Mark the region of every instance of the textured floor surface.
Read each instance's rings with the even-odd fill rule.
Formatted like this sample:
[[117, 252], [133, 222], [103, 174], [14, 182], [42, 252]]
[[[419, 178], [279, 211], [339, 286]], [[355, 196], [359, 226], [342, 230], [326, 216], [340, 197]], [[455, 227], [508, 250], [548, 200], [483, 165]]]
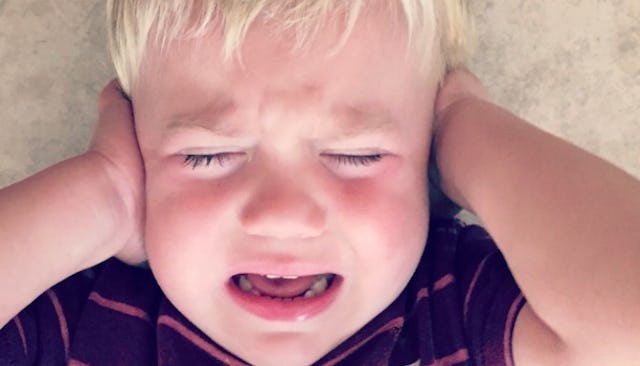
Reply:
[[[494, 99], [544, 129], [565, 138], [640, 177], [640, 2], [636, 0], [570, 0], [565, 1], [475, 0], [473, 4], [479, 32], [479, 46], [472, 67], [486, 83]], [[104, 40], [104, 0], [0, 0], [0, 188], [57, 161], [81, 152], [85, 149], [95, 118], [95, 99], [102, 87], [112, 76]]]

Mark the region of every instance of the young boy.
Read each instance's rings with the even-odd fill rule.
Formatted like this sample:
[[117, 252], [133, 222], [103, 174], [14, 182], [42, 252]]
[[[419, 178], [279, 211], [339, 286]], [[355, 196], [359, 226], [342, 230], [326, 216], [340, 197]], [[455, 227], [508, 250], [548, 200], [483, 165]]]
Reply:
[[[108, 1], [114, 62], [134, 113], [114, 82], [105, 89], [100, 102], [100, 119], [90, 151], [0, 191], [0, 325], [0, 360], [2, 364], [143, 365], [149, 364], [368, 365], [627, 365], [638, 364], [640, 331], [640, 183], [617, 168], [536, 129], [486, 101], [481, 84], [465, 70], [451, 72], [438, 89], [445, 71], [464, 62], [465, 3], [461, 1], [136, 1]], [[478, 214], [498, 246], [478, 227], [465, 227], [453, 220], [430, 219], [427, 171], [430, 151], [439, 168], [440, 187], [458, 204]], [[113, 255], [130, 264], [148, 261], [151, 271], [112, 259], [98, 265]]]

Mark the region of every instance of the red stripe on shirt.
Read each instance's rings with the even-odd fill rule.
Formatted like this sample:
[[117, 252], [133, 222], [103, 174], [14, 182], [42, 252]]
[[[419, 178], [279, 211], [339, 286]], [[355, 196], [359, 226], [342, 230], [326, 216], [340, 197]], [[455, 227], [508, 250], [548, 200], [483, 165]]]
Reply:
[[429, 364], [429, 366], [449, 366], [453, 365], [469, 360], [469, 354], [467, 348], [463, 348], [450, 355], [439, 359], [434, 361], [433, 363]]
[[445, 288], [449, 285], [455, 282], [455, 277], [451, 274], [447, 274], [435, 282], [432, 287], [432, 292], [430, 292], [428, 288], [425, 287], [418, 290], [416, 296], [416, 301], [415, 299], [416, 304], [422, 299], [430, 296], [430, 293], [434, 293], [441, 290]]
[[471, 295], [476, 285], [478, 279], [483, 270], [486, 263], [489, 257], [487, 257], [482, 260], [475, 273], [466, 294], [463, 306], [463, 320], [466, 324], [468, 316], [468, 311]]
[[25, 356], [29, 355], [28, 354], [27, 344], [26, 337], [22, 323], [18, 315], [13, 320], [19, 333], [22, 343]]
[[524, 298], [521, 293], [513, 302], [510, 307], [507, 317], [505, 326], [504, 339], [504, 344], [505, 360], [506, 366], [514, 366], [514, 362], [512, 352], [512, 339], [513, 331], [516, 319], [518, 314], [518, 310], [521, 309], [521, 303], [523, 302]]
[[66, 319], [62, 310], [62, 307], [57, 296], [53, 290], [48, 290], [46, 293], [50, 299], [55, 310], [58, 319], [60, 330], [60, 334], [63, 342], [64, 348], [65, 360], [69, 360], [69, 332]]
[[80, 361], [73, 359], [71, 359], [68, 364], [68, 366], [91, 366], [87, 363], [84, 363]]
[[417, 293], [415, 302], [416, 304], [421, 300], [429, 296], [429, 292], [428, 288], [420, 288]]
[[139, 308], [125, 303], [112, 300], [103, 297], [96, 292], [92, 292], [88, 298], [101, 306], [121, 313], [127, 315], [139, 318], [145, 321], [149, 322], [151, 321], [149, 315], [143, 310]]
[[175, 331], [194, 345], [207, 353], [214, 358], [225, 363], [226, 365], [233, 366], [246, 366], [246, 364], [237, 360], [229, 356], [201, 337], [189, 329], [178, 321], [167, 315], [161, 315], [158, 319], [158, 325], [163, 325]]
[[455, 278], [452, 274], [448, 274], [446, 275], [445, 275], [434, 283], [433, 287], [433, 291], [435, 292], [443, 289], [454, 282], [455, 282]]
[[343, 360], [361, 347], [370, 340], [376, 336], [382, 333], [389, 331], [393, 329], [397, 329], [402, 327], [404, 323], [404, 317], [398, 317], [388, 322], [377, 330], [361, 341], [347, 350], [343, 353], [325, 364], [323, 366], [332, 366]]

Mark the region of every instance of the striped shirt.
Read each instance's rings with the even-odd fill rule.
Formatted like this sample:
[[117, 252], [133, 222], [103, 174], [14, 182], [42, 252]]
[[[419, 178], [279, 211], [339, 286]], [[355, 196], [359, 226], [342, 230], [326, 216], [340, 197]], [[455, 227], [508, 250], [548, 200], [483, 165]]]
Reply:
[[[485, 231], [477, 226], [464, 226], [455, 220], [432, 220], [428, 243], [417, 270], [405, 289], [393, 303], [356, 333], [318, 361], [316, 365], [501, 365], [512, 366], [511, 341], [515, 320], [525, 301], [510, 272], [503, 257]], [[148, 270], [129, 266], [111, 258], [95, 268], [76, 274], [44, 293], [4, 327], [0, 332], [0, 365], [246, 365], [243, 361], [224, 350], [192, 324], [169, 302]]]

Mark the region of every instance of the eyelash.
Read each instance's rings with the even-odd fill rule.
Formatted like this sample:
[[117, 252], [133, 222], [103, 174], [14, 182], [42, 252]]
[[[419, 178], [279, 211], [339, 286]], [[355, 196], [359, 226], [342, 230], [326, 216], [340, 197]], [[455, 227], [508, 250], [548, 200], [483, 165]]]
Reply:
[[190, 166], [194, 170], [202, 165], [209, 167], [214, 160], [216, 164], [221, 167], [224, 167], [226, 162], [227, 162], [233, 158], [233, 154], [229, 153], [217, 153], [219, 154], [201, 155], [185, 155], [184, 160], [184, 166]]
[[346, 165], [358, 167], [367, 167], [373, 164], [379, 162], [383, 158], [383, 154], [362, 155], [328, 154], [324, 156], [326, 156], [336, 163], [340, 165]]
[[[359, 155], [333, 154], [322, 154], [333, 162], [339, 165], [344, 165], [358, 167], [367, 167], [382, 160], [383, 154]], [[185, 155], [184, 160], [184, 166], [190, 166], [194, 170], [200, 166], [210, 166], [213, 161], [220, 167], [224, 167], [227, 162], [232, 159], [234, 154], [228, 153], [218, 153], [220, 154], [200, 155]]]

